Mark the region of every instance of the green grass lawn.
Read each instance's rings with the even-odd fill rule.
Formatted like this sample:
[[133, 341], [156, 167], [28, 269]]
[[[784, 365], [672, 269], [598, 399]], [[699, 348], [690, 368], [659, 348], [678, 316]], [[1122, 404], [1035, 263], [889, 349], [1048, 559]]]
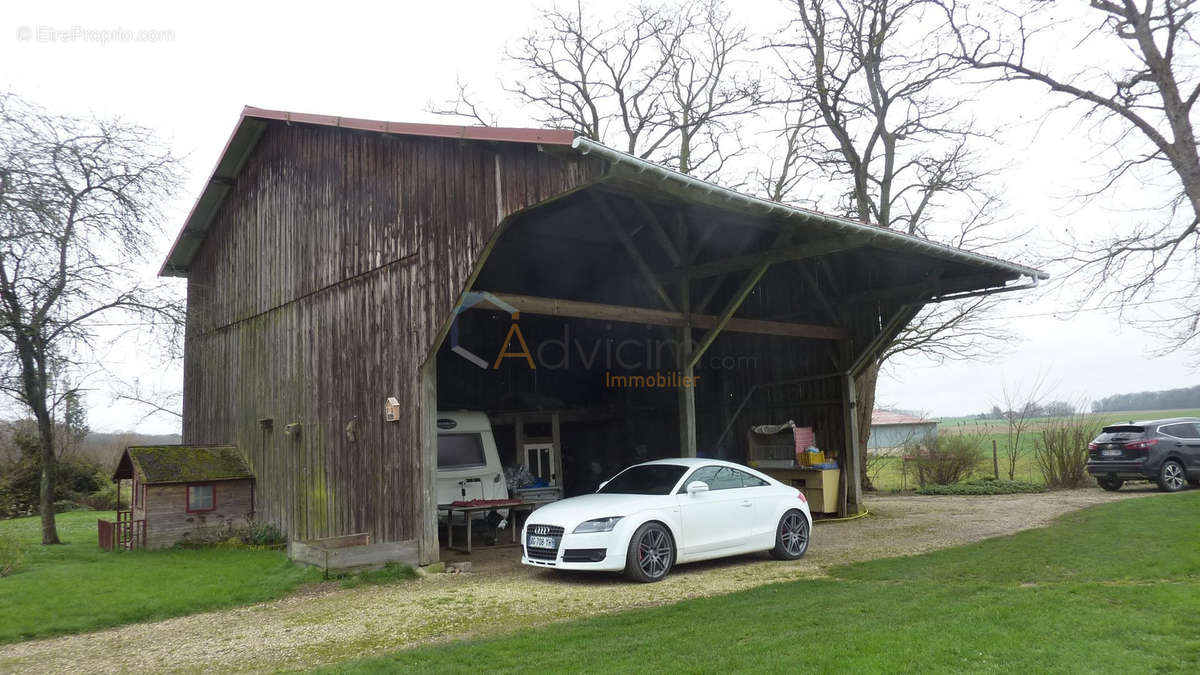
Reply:
[[[421, 648], [335, 667], [336, 671], [507, 672], [717, 671], [820, 672], [1197, 672], [1200, 661], [1200, 489], [1179, 494], [1117, 502], [1066, 515], [1051, 527], [918, 556], [879, 560], [834, 568], [829, 579], [778, 584], [730, 595], [686, 601], [676, 605], [591, 618], [501, 638]], [[820, 547], [819, 527], [813, 545]]]
[[62, 546], [41, 546], [40, 520], [35, 517], [0, 521], [0, 532], [15, 534], [24, 545], [25, 563], [19, 571], [0, 580], [0, 644], [50, 635], [94, 630], [115, 625], [177, 616], [201, 611], [268, 600], [282, 596], [302, 582], [319, 579], [317, 571], [292, 565], [281, 551], [227, 549], [103, 552], [97, 546], [96, 518], [113, 519], [114, 513], [74, 512], [58, 515], [57, 522]]

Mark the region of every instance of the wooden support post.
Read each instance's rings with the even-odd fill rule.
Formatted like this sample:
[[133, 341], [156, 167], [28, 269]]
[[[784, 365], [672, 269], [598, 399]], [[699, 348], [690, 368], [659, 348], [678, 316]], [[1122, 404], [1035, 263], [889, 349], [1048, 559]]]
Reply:
[[437, 383], [436, 370], [437, 350], [433, 351], [419, 371], [419, 418], [421, 451], [418, 465], [420, 480], [423, 485], [423, 493], [418, 498], [422, 517], [420, 521], [421, 527], [418, 534], [418, 555], [421, 565], [439, 561], [437, 490]]
[[839, 496], [839, 511], [841, 515], [856, 515], [862, 511], [862, 488], [859, 467], [858, 418], [856, 408], [856, 390], [853, 375], [842, 375], [842, 406], [844, 427], [845, 449], [839, 465], [841, 472], [841, 479], [844, 489]]
[[551, 414], [552, 457], [554, 464], [554, 471], [551, 477], [551, 484], [561, 488], [563, 484], [561, 477], [563, 473], [562, 455], [560, 441], [560, 423], [559, 414], [556, 412]]
[[[677, 351], [680, 380], [678, 391], [678, 403], [680, 430], [680, 454], [684, 457], [697, 457], [697, 444], [694, 377], [694, 362], [691, 357], [693, 351], [692, 336], [690, 282], [686, 276], [680, 276], [680, 306], [685, 324], [679, 329], [679, 347]], [[677, 235], [677, 245], [680, 257], [685, 259], [688, 255], [687, 234], [685, 225], [681, 217], [678, 222]], [[689, 382], [689, 386], [682, 385]]]

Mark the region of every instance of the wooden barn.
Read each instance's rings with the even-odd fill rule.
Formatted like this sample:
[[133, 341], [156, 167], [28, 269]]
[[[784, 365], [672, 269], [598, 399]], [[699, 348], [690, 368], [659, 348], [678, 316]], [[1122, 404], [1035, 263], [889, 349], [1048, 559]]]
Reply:
[[765, 201], [685, 176], [564, 131], [406, 124], [246, 108], [162, 269], [162, 275], [187, 277], [188, 319], [186, 339], [183, 442], [231, 445], [243, 451], [255, 476], [256, 514], [299, 539], [365, 533], [378, 542], [414, 542], [421, 563], [437, 560], [437, 410], [482, 410], [490, 416], [503, 462], [523, 463], [532, 438], [554, 451], [556, 477], [568, 495], [584, 492], [632, 461], [682, 455], [744, 459], [750, 426], [789, 420], [815, 430], [817, 444], [840, 463], [840, 511], [859, 510], [853, 378], [923, 306], [964, 295], [1012, 290], [1046, 276], [1037, 270], [858, 222]]
[[115, 482], [129, 481], [131, 486], [131, 502], [128, 509], [118, 508], [118, 520], [106, 528], [102, 520], [100, 527], [101, 548], [166, 548], [203, 534], [207, 530], [246, 524], [254, 518], [254, 497], [253, 476], [239, 450], [231, 446], [201, 446], [167, 445], [163, 446], [131, 446], [123, 452], [113, 476]]

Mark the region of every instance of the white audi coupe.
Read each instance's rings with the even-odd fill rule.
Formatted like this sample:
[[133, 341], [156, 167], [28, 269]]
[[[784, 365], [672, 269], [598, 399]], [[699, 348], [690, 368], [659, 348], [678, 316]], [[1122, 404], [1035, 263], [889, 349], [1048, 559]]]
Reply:
[[530, 515], [522, 533], [524, 565], [567, 570], [624, 571], [633, 581], [650, 582], [662, 580], [676, 564], [768, 550], [776, 559], [791, 560], [804, 556], [809, 544], [812, 520], [808, 504], [802, 493], [746, 466], [719, 460], [682, 458], [651, 461], [629, 467], [602, 484], [596, 493], [562, 500], [539, 508]]

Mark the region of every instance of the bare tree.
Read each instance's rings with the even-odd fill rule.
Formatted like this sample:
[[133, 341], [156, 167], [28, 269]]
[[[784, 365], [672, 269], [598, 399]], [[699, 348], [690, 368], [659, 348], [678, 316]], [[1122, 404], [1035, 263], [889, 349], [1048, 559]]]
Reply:
[[1009, 480], [1014, 480], [1016, 467], [1019, 461], [1026, 453], [1022, 442], [1031, 435], [1035, 419], [1042, 416], [1044, 409], [1040, 401], [1045, 395], [1046, 381], [1044, 376], [1038, 375], [1027, 385], [1002, 383], [1001, 398], [1006, 424], [1005, 465]]
[[[740, 122], [756, 111], [760, 84], [745, 56], [751, 39], [745, 28], [732, 21], [721, 0], [682, 0], [666, 5], [639, 5], [615, 14], [590, 13], [581, 1], [568, 11], [555, 7], [542, 11], [534, 27], [506, 55], [521, 75], [505, 87], [541, 125], [571, 129], [592, 139], [705, 179], [717, 179], [728, 160], [746, 150], [739, 132]], [[429, 109], [434, 113], [467, 118], [475, 123], [492, 124], [496, 117], [473, 101], [468, 90], [460, 84], [457, 98]]]
[[182, 392], [177, 389], [165, 390], [153, 387], [145, 387], [139, 378], [134, 378], [129, 381], [119, 381], [113, 393], [113, 399], [134, 404], [144, 410], [141, 423], [152, 417], [165, 416], [174, 421], [181, 422], [183, 417], [181, 410], [182, 406]]
[[[1188, 285], [1179, 315], [1170, 318], [1168, 332], [1175, 347], [1196, 343], [1200, 330], [1200, 232], [1200, 164], [1195, 127], [1196, 104], [1200, 96], [1200, 43], [1193, 32], [1198, 4], [1195, 0], [1091, 0], [1088, 8], [1064, 11], [1058, 4], [1033, 0], [959, 4], [951, 1], [945, 4], [956, 35], [955, 59], [1003, 81], [1036, 83], [1079, 111], [1107, 141], [1112, 163], [1107, 177], [1093, 194], [1118, 189], [1132, 181], [1138, 191], [1167, 182], [1168, 199], [1155, 221], [1136, 222], [1114, 237], [1075, 243], [1069, 261], [1075, 264], [1075, 274], [1112, 283], [1108, 286], [1089, 284], [1089, 289], [1106, 288], [1106, 296], [1126, 304], [1145, 297], [1165, 280]], [[1082, 64], [1070, 54], [1101, 54], [1104, 58]]]
[[[943, 42], [952, 38], [940, 6], [928, 0], [788, 0], [795, 13], [786, 30], [768, 46], [778, 55], [783, 91], [773, 103], [786, 106], [787, 118], [782, 135], [787, 144], [775, 163], [778, 173], [762, 181], [773, 199], [787, 200], [786, 192], [802, 181], [797, 176], [822, 179], [836, 191], [817, 200], [833, 210], [862, 221], [978, 251], [1004, 244], [1014, 238], [997, 228], [1000, 201], [987, 185], [990, 174], [975, 157], [975, 145], [988, 139], [966, 114], [962, 89], [951, 90], [965, 66], [942, 53]], [[986, 318], [997, 300], [979, 298], [930, 306], [919, 313], [900, 336], [856, 380], [861, 448], [866, 446], [879, 369], [890, 357], [907, 352], [921, 353], [937, 361], [983, 356], [997, 334]]]
[[4, 391], [26, 406], [37, 422], [40, 443], [43, 544], [58, 543], [53, 507], [56, 461], [51, 379], [55, 369], [69, 370], [79, 366], [93, 347], [98, 321], [114, 315], [135, 316], [138, 321], [177, 327], [181, 307], [159, 287], [140, 282], [137, 265], [151, 249], [151, 234], [160, 223], [160, 207], [177, 183], [177, 163], [170, 153], [159, 148], [148, 130], [116, 120], [81, 119], [49, 113], [10, 94], [0, 96], [0, 333], [6, 342]]

